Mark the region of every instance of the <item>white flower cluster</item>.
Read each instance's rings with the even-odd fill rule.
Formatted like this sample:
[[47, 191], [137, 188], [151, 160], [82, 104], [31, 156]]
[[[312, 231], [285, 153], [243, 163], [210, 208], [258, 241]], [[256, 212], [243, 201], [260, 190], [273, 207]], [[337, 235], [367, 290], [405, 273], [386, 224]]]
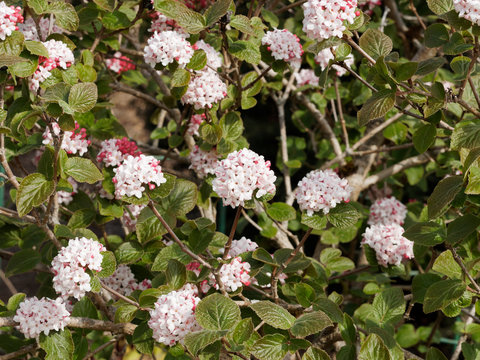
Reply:
[[394, 223], [399, 225], [403, 225], [407, 212], [406, 206], [399, 201], [394, 197], [389, 197], [376, 200], [370, 207], [370, 214], [368, 222], [369, 225], [388, 225]]
[[[88, 147], [92, 141], [86, 139], [87, 136], [85, 128], [79, 128], [79, 124], [75, 121], [75, 131], [65, 131], [63, 137], [61, 148], [69, 154], [78, 154], [82, 156], [88, 151]], [[41, 142], [45, 145], [54, 145], [54, 139], [49, 127], [48, 126], [42, 136], [44, 140]], [[61, 129], [57, 122], [51, 124], [54, 135], [57, 137], [60, 135]]]
[[[118, 266], [114, 273], [110, 276], [101, 280], [105, 285], [109, 287], [123, 295], [128, 296], [135, 290], [140, 289], [145, 289], [151, 287], [151, 283], [149, 283], [149, 280], [145, 280], [140, 283], [137, 282], [130, 268], [126, 265], [122, 265], [124, 264]], [[146, 288], [146, 284], [150, 284], [150, 286], [147, 287]]]
[[[224, 285], [227, 292], [233, 292], [244, 285], [250, 285], [252, 279], [249, 274], [251, 268], [250, 264], [246, 262], [242, 262], [242, 259], [239, 257], [234, 257], [231, 262], [227, 264], [223, 264], [219, 271], [219, 275], [220, 279]], [[210, 278], [210, 282], [217, 290], [219, 289], [218, 284], [217, 285], [215, 279], [212, 274]]]
[[272, 56], [277, 60], [283, 60], [290, 63], [293, 66], [298, 68], [301, 64], [301, 58], [304, 52], [299, 38], [286, 29], [281, 30], [276, 28], [274, 31], [268, 31], [262, 39], [262, 44], [267, 46], [267, 50], [271, 51]]
[[214, 69], [221, 67], [223, 62], [222, 59], [221, 55], [209, 44], [208, 44], [203, 40], [199, 40], [193, 45], [193, 49], [195, 50], [199, 50], [200, 49], [205, 51], [207, 59], [207, 65]]
[[314, 70], [310, 69], [302, 69], [297, 73], [295, 73], [295, 78], [297, 85], [297, 86], [301, 86], [308, 85], [318, 86], [319, 82], [319, 79], [315, 74]]
[[201, 109], [206, 107], [211, 108], [216, 103], [222, 100], [227, 94], [227, 87], [214, 70], [208, 69], [204, 71], [198, 71], [192, 78], [185, 93], [182, 97], [182, 103], [193, 105], [196, 110]]
[[455, 9], [459, 14], [459, 16], [464, 18], [480, 26], [480, 0], [453, 0], [454, 5]]
[[130, 204], [125, 207], [129, 210], [126, 211], [125, 210], [121, 219], [122, 223], [131, 231], [135, 231], [138, 217], [143, 209], [147, 206], [145, 205], [140, 205]]
[[248, 149], [243, 149], [233, 152], [228, 155], [226, 159], [219, 161], [215, 171], [216, 178], [212, 181], [212, 188], [222, 199], [225, 206], [229, 205], [233, 207], [243, 206], [245, 202], [252, 199], [254, 191], [258, 190], [255, 197], [259, 198], [268, 193], [273, 194], [276, 188], [274, 183], [276, 179], [274, 173], [270, 168], [270, 161], [265, 161], [263, 157]]
[[5, 40], [7, 36], [11, 35], [13, 31], [18, 30], [18, 24], [23, 22], [24, 19], [20, 12], [22, 11], [21, 7], [9, 6], [2, 0], [0, 3], [0, 39]]
[[194, 52], [193, 48], [187, 40], [179, 33], [175, 31], [165, 31], [161, 32], [155, 32], [148, 40], [148, 44], [144, 50], [144, 57], [147, 64], [154, 66], [158, 63], [160, 63], [165, 66], [176, 61], [181, 66], [186, 65], [190, 60]]
[[114, 169], [115, 175], [113, 179], [115, 186], [115, 195], [117, 199], [121, 199], [124, 196], [135, 196], [140, 199], [145, 188], [142, 184], [148, 184], [150, 190], [166, 182], [166, 180], [161, 170], [160, 162], [152, 156], [147, 156], [142, 154], [135, 157], [130, 155], [125, 159], [121, 165]]
[[175, 21], [167, 17], [160, 12], [156, 12], [153, 16], [154, 18], [148, 31], [153, 33], [158, 32], [171, 31], [175, 31], [186, 38], [190, 35], [182, 29]]
[[298, 183], [298, 187], [295, 193], [295, 197], [301, 210], [306, 212], [310, 216], [315, 212], [322, 210], [326, 215], [333, 208], [343, 201], [348, 203], [352, 189], [349, 185], [347, 180], [340, 178], [331, 168], [324, 171], [320, 170], [311, 171]]
[[199, 128], [200, 126], [206, 118], [205, 114], [194, 114], [190, 119], [186, 133], [189, 135], [194, 136], [199, 136]]
[[198, 145], [194, 145], [194, 146], [188, 157], [191, 163], [189, 167], [191, 169], [197, 174], [199, 178], [204, 178], [208, 176], [208, 174], [215, 174], [215, 170], [217, 165], [218, 159], [218, 155], [215, 149], [208, 151], [203, 151]]
[[400, 265], [403, 260], [414, 258], [413, 249], [413, 242], [402, 236], [404, 230], [399, 224], [391, 224], [389, 225], [373, 225], [367, 228], [366, 229], [363, 235], [362, 244], [367, 245], [375, 251], [377, 260], [382, 266], [387, 267], [390, 265]]
[[360, 12], [356, 10], [357, 6], [357, 0], [308, 0], [303, 6], [304, 11], [303, 30], [309, 38], [320, 41], [324, 39], [328, 39], [335, 36], [341, 38], [346, 29], [345, 22], [352, 24], [356, 16], [360, 15]]
[[259, 247], [256, 243], [245, 237], [243, 237], [238, 240], [233, 240], [228, 255], [232, 257], [235, 257], [243, 253], [253, 251], [255, 250]]
[[73, 196], [77, 193], [78, 189], [78, 183], [72, 178], [70, 177], [66, 180], [71, 184], [73, 192], [63, 191], [59, 191], [57, 192], [58, 202], [60, 204], [68, 205], [73, 200]]
[[17, 327], [20, 332], [24, 334], [26, 338], [37, 338], [42, 332], [48, 336], [51, 330], [55, 330], [56, 331], [63, 330], [70, 318], [70, 314], [67, 310], [62, 298], [58, 298], [54, 300], [47, 298], [38, 299], [37, 297], [32, 297], [21, 302], [17, 310], [13, 320], [19, 323]]
[[151, 317], [148, 323], [149, 327], [153, 330], [153, 338], [158, 342], [170, 346], [174, 345], [178, 342], [182, 342], [187, 334], [201, 329], [195, 318], [195, 308], [200, 300], [196, 295], [191, 287], [174, 291], [159, 297], [155, 304], [155, 308], [149, 312]]
[[[328, 65], [330, 60], [334, 60], [334, 56], [330, 48], [327, 48], [322, 50], [317, 54], [315, 58], [315, 62], [319, 64], [323, 71]], [[338, 77], [345, 75], [348, 71], [342, 67], [338, 65], [332, 65], [332, 68], [336, 70], [336, 73]], [[349, 54], [344, 61], [345, 65], [351, 68], [354, 63], [354, 59], [353, 54]], [[337, 47], [332, 48], [335, 50]]]
[[42, 57], [39, 58], [39, 64], [37, 69], [31, 78], [29, 86], [32, 91], [37, 91], [41, 83], [51, 76], [51, 71], [54, 69], [59, 67], [66, 70], [75, 60], [72, 52], [65, 43], [53, 39], [42, 43], [47, 49], [49, 56], [48, 58]]
[[[39, 21], [40, 37], [38, 33], [37, 27], [32, 17], [28, 17], [23, 24], [18, 25], [20, 31], [24, 34], [25, 40], [41, 41], [48, 37], [50, 27], [50, 17], [41, 18]], [[60, 34], [64, 32], [64, 30], [55, 24], [55, 19], [53, 19], [52, 29], [51, 34]]]
[[106, 166], [118, 166], [130, 155], [134, 157], [138, 156], [142, 153], [138, 149], [137, 145], [134, 141], [130, 141], [125, 137], [121, 139], [110, 139], [102, 141], [100, 150], [97, 157], [97, 162], [104, 162]]
[[102, 270], [101, 263], [104, 256], [100, 253], [106, 250], [102, 244], [92, 239], [88, 239], [84, 237], [70, 240], [67, 247], [62, 248], [52, 262], [52, 272], [54, 273], [53, 282], [53, 286], [56, 292], [60, 294], [64, 299], [71, 296], [81, 300], [85, 293], [91, 290], [90, 277], [85, 271], [87, 268], [93, 271], [98, 272]]

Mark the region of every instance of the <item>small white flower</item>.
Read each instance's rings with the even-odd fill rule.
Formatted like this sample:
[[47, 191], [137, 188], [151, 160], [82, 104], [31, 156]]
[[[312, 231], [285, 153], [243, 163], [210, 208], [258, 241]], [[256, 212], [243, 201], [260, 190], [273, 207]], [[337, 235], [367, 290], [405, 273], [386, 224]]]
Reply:
[[459, 14], [459, 16], [464, 18], [470, 21], [475, 24], [480, 25], [480, 0], [453, 0], [454, 5], [455, 9]]
[[372, 204], [370, 208], [370, 214], [368, 222], [369, 225], [388, 225], [394, 223], [399, 225], [403, 225], [407, 212], [406, 206], [393, 197], [385, 198], [379, 199]]
[[194, 52], [193, 48], [187, 40], [182, 35], [175, 31], [165, 31], [161, 32], [155, 32], [148, 40], [148, 44], [144, 50], [144, 57], [147, 64], [154, 66], [158, 63], [160, 63], [165, 66], [176, 61], [181, 66], [186, 65], [190, 60]]
[[189, 159], [192, 164], [188, 167], [195, 171], [199, 178], [204, 178], [210, 174], [214, 174], [217, 165], [218, 159], [218, 155], [216, 150], [204, 151], [199, 148], [198, 145], [195, 145], [189, 155]]
[[182, 98], [182, 103], [193, 105], [196, 110], [201, 109], [206, 107], [211, 108], [216, 103], [222, 100], [227, 94], [227, 86], [220, 78], [215, 71], [207, 68], [205, 71], [199, 71], [194, 75], [193, 75], [186, 91]]
[[274, 31], [268, 31], [262, 39], [262, 44], [267, 45], [267, 49], [271, 52], [273, 57], [277, 60], [283, 60], [289, 62], [293, 66], [298, 68], [301, 63], [301, 58], [303, 54], [302, 46], [298, 37], [286, 29], [281, 30], [276, 28]]

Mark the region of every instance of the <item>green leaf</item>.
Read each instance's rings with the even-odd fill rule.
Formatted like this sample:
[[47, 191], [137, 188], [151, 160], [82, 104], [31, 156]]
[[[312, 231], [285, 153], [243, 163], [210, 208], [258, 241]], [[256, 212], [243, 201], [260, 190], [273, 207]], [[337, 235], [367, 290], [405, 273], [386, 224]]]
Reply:
[[[201, 49], [196, 50], [186, 67], [189, 69], [194, 70], [201, 70], [206, 67], [207, 61], [207, 57], [205, 51]], [[188, 83], [184, 85], [186, 85], [189, 83], [187, 82]]]
[[394, 107], [395, 103], [395, 90], [385, 89], [377, 92], [373, 94], [373, 96], [368, 99], [357, 114], [359, 125], [362, 126], [366, 125], [371, 120], [383, 117], [389, 111]]
[[167, 282], [172, 288], [176, 290], [181, 288], [185, 284], [186, 280], [186, 267], [180, 262], [172, 258], [168, 263], [166, 271], [166, 276]]
[[433, 347], [430, 347], [427, 352], [426, 356], [426, 360], [448, 360], [446, 356], [439, 350]]
[[20, 217], [21, 217], [27, 214], [35, 207], [39, 206], [48, 199], [55, 189], [54, 181], [48, 181], [43, 174], [33, 173], [23, 179], [17, 192], [16, 203], [17, 211]]
[[303, 315], [296, 319], [293, 325], [290, 330], [293, 335], [297, 337], [305, 337], [314, 334], [318, 333], [323, 330], [327, 327], [333, 325], [333, 324], [329, 318], [324, 312], [320, 311], [314, 311], [316, 312], [307, 313]]
[[251, 64], [256, 65], [261, 61], [261, 55], [259, 46], [251, 41], [239, 40], [232, 43], [229, 48], [229, 52], [234, 56], [243, 61], [245, 61]]
[[446, 307], [461, 297], [466, 289], [466, 285], [460, 280], [456, 279], [452, 280], [451, 279], [447, 280], [443, 280], [435, 283], [430, 286], [427, 290], [424, 298], [423, 309], [426, 314], [439, 310]]
[[436, 127], [431, 124], [424, 124], [416, 130], [413, 136], [413, 141], [415, 149], [420, 153], [424, 153], [428, 148], [434, 144], [436, 136]]
[[433, 192], [427, 201], [428, 207], [428, 215], [429, 219], [435, 218], [443, 214], [448, 208], [450, 204], [462, 188], [463, 182], [463, 176], [450, 176], [440, 181], [435, 188]]
[[226, 331], [210, 330], [203, 330], [201, 331], [188, 333], [185, 337], [184, 340], [185, 345], [189, 351], [191, 353], [195, 356], [203, 349], [209, 345], [222, 338], [226, 333]]
[[255, 343], [252, 348], [252, 355], [253, 355], [260, 360], [282, 360], [286, 355], [288, 350], [286, 338], [282, 335], [278, 334], [271, 334], [265, 336], [257, 341]]
[[[115, 251], [115, 255], [117, 260], [119, 264], [128, 264], [133, 263], [137, 260], [141, 258], [143, 254], [143, 250], [140, 244], [136, 242], [125, 242], [120, 245]], [[152, 267], [152, 271], [156, 271], [153, 269]]]
[[154, 271], [163, 271], [167, 268], [169, 260], [173, 258], [183, 263], [183, 264], [187, 264], [192, 261], [192, 258], [188, 255], [184, 253], [181, 249], [178, 244], [174, 244], [167, 247], [163, 248], [155, 258], [154, 262], [153, 262], [151, 270]]
[[411, 78], [416, 72], [419, 64], [416, 62], [407, 62], [402, 64], [398, 64], [398, 65], [395, 70], [396, 80], [399, 81], [405, 81]]
[[476, 166], [472, 166], [470, 169], [468, 176], [468, 184], [465, 190], [466, 195], [467, 194], [476, 195], [480, 194], [480, 168]]
[[428, 7], [429, 7], [431, 11], [435, 13], [437, 15], [441, 15], [450, 11], [454, 9], [453, 2], [452, 0], [427, 0]]
[[463, 166], [463, 172], [465, 175], [465, 177], [468, 173], [471, 166], [480, 156], [480, 147], [478, 147], [473, 149], [467, 154], [469, 155], [465, 158]]
[[136, 313], [138, 309], [135, 305], [126, 304], [124, 305], [119, 306], [115, 312], [115, 316], [114, 321], [117, 323], [128, 323], [132, 321], [135, 317]]
[[[254, 29], [251, 24], [250, 20], [246, 16], [238, 14], [232, 17], [230, 22], [229, 25], [235, 29], [236, 29], [247, 35], [255, 36], [256, 34]], [[269, 21], [267, 17], [265, 17], [265, 13], [267, 13], [272, 15], [276, 17], [273, 13], [269, 11], [262, 8], [262, 16], [264, 17], [265, 21]], [[277, 20], [278, 22], [278, 17]]]
[[73, 85], [70, 91], [68, 99], [68, 104], [73, 110], [77, 112], [84, 113], [90, 110], [95, 106], [97, 99], [98, 95], [97, 90], [97, 86], [93, 83], [79, 83], [74, 85]]
[[406, 304], [404, 298], [403, 291], [398, 288], [388, 288], [375, 296], [372, 306], [372, 313], [369, 318], [376, 322], [378, 325], [383, 326], [386, 324], [394, 325], [401, 320], [405, 311]]
[[302, 360], [330, 360], [330, 358], [327, 353], [323, 350], [319, 348], [311, 346], [304, 354], [303, 353]]
[[436, 258], [432, 268], [432, 270], [437, 272], [450, 278], [459, 279], [462, 277], [462, 270], [460, 266], [456, 262], [451, 251], [449, 250], [443, 252]]
[[154, 5], [155, 9], [159, 11], [166, 16], [174, 20], [183, 28], [188, 32], [192, 34], [196, 34], [202, 30], [206, 27], [206, 22], [204, 17], [200, 14], [190, 9], [185, 5], [179, 1], [171, 0], [155, 0]]
[[145, 244], [150, 241], [166, 233], [167, 231], [156, 216], [153, 216], [137, 221], [136, 227], [137, 237], [140, 243]]
[[28, 40], [26, 41], [25, 42], [25, 46], [26, 48], [31, 54], [46, 57], [48, 58], [49, 56], [48, 50], [46, 48], [41, 42], [37, 41], [34, 41]]
[[74, 345], [72, 337], [70, 332], [67, 328], [62, 331], [58, 332], [52, 332], [47, 336], [42, 333], [39, 339], [39, 345], [46, 353], [45, 360], [69, 360], [73, 359]]
[[429, 286], [436, 282], [440, 281], [441, 279], [439, 276], [432, 273], [427, 273], [423, 274], [419, 274], [414, 277], [412, 284], [413, 301], [417, 303], [423, 303], [426, 292]]
[[301, 223], [305, 225], [310, 227], [315, 230], [321, 230], [325, 228], [327, 224], [327, 217], [322, 214], [319, 213], [315, 213], [310, 216], [306, 214], [308, 213], [303, 212], [302, 215], [301, 219]]
[[232, 0], [218, 0], [212, 3], [212, 5], [208, 7], [204, 14], [206, 25], [209, 27], [215, 24], [222, 17], [226, 14], [232, 2]]
[[90, 299], [86, 296], [79, 300], [81, 301], [76, 302], [73, 308], [72, 315], [72, 316], [77, 317], [84, 317], [94, 319], [98, 319], [98, 314], [97, 310], [95, 306]]
[[227, 330], [233, 328], [240, 319], [240, 309], [236, 303], [231, 299], [217, 293], [208, 296], [200, 301], [196, 307], [195, 314], [197, 321], [204, 329], [211, 330]]
[[230, 335], [233, 340], [236, 344], [242, 344], [246, 342], [252, 335], [254, 331], [254, 326], [251, 318], [246, 318], [248, 319], [243, 319], [239, 321], [235, 327], [231, 332]]
[[97, 276], [103, 278], [111, 276], [115, 272], [116, 266], [116, 259], [113, 253], [109, 251], [104, 251], [100, 253], [102, 254], [102, 256], [101, 271], [97, 273]]
[[197, 202], [197, 187], [193, 182], [182, 179], [177, 179], [173, 189], [168, 196], [164, 198], [161, 204], [162, 208], [167, 212], [176, 216], [182, 216], [193, 210]]
[[477, 229], [480, 224], [480, 218], [471, 214], [467, 214], [457, 218], [455, 220], [448, 224], [447, 231], [447, 236], [446, 241], [450, 244], [454, 244], [466, 238]]
[[231, 140], [235, 140], [239, 138], [243, 133], [244, 128], [242, 120], [238, 112], [229, 112], [221, 118], [219, 124], [222, 130], [222, 135], [224, 139]]
[[408, 228], [403, 234], [403, 236], [418, 245], [427, 246], [434, 246], [443, 242], [444, 241], [445, 233], [441, 225], [434, 222], [421, 222], [423, 223], [418, 223]]
[[77, 157], [71, 157], [67, 159], [63, 170], [66, 174], [72, 177], [79, 182], [85, 182], [91, 184], [93, 184], [99, 181], [103, 180], [104, 177], [100, 171], [94, 164], [91, 160], [83, 158]]
[[434, 57], [420, 62], [416, 71], [415, 75], [422, 76], [428, 75], [429, 74], [435, 71], [446, 63], [446, 60], [442, 57]]
[[152, 354], [155, 342], [152, 337], [153, 331], [146, 322], [137, 326], [134, 332], [132, 337], [132, 341], [137, 351], [143, 354]]
[[450, 62], [450, 66], [451, 68], [454, 72], [460, 79], [464, 79], [467, 75], [470, 67], [471, 59], [467, 57], [463, 56], [457, 56]]
[[268, 301], [260, 301], [250, 305], [250, 308], [254, 310], [257, 315], [262, 320], [266, 323], [276, 328], [283, 329], [287, 329], [291, 328], [295, 321], [295, 317], [292, 316], [288, 311], [272, 302]]
[[370, 334], [365, 340], [361, 347], [358, 357], [358, 360], [392, 360], [388, 349], [385, 345], [382, 339], [376, 334]]
[[445, 44], [449, 41], [449, 34], [447, 29], [444, 24], [437, 23], [429, 26], [426, 30], [424, 35], [425, 39], [425, 45], [430, 48], [434, 48], [439, 47]]
[[9, 55], [16, 56], [20, 55], [23, 49], [24, 39], [24, 35], [18, 31], [14, 31], [10, 36], [6, 37], [6, 39], [0, 42], [0, 55]]
[[49, 3], [47, 7], [45, 12], [49, 14], [54, 14], [57, 25], [62, 28], [69, 31], [74, 31], [78, 29], [79, 23], [79, 19], [75, 9], [72, 4], [61, 1], [55, 1]]
[[377, 59], [382, 56], [386, 56], [392, 51], [393, 47], [393, 43], [391, 39], [386, 35], [380, 31], [375, 29], [369, 28], [364, 32], [360, 38], [359, 43], [360, 47], [372, 57], [376, 60]]
[[41, 263], [41, 257], [39, 251], [30, 249], [24, 249], [26, 250], [21, 250], [15, 253], [9, 260], [4, 274], [8, 277], [18, 274], [27, 272], [33, 270], [37, 264]]
[[273, 219], [280, 222], [296, 219], [296, 210], [291, 206], [285, 203], [280, 202], [276, 202], [268, 206], [266, 211], [269, 216]]
[[164, 198], [169, 195], [174, 188], [176, 180], [175, 176], [167, 173], [163, 173], [164, 177], [167, 181], [159, 186], [157, 186], [152, 190], [148, 189], [146, 190], [150, 198], [157, 200]]
[[190, 72], [182, 68], [177, 68], [174, 72], [171, 79], [171, 86], [173, 87], [177, 87], [186, 86], [189, 84], [191, 75], [190, 76]]
[[334, 208], [330, 210], [326, 216], [329, 222], [334, 226], [340, 228], [346, 228], [351, 226], [355, 224], [359, 219], [361, 215], [354, 206], [348, 203], [340, 203]]
[[68, 226], [72, 229], [81, 228], [85, 228], [89, 226], [93, 221], [95, 218], [97, 214], [96, 213], [93, 209], [80, 209], [82, 210], [75, 211], [73, 215], [71, 217], [68, 222]]
[[470, 121], [461, 121], [456, 125], [451, 137], [451, 141], [450, 145], [452, 150], [458, 150], [462, 148], [472, 149], [480, 147], [480, 124], [476, 122]]
[[214, 145], [218, 144], [218, 143], [222, 137], [222, 129], [219, 125], [213, 124], [206, 124], [200, 127], [200, 134], [202, 138], [203, 139], [207, 142], [212, 145]]
[[117, 30], [121, 29], [128, 28], [131, 24], [130, 20], [125, 13], [121, 11], [115, 10], [116, 11], [106, 13], [103, 17], [102, 19], [102, 23], [106, 29], [114, 31]]
[[26, 294], [22, 293], [18, 293], [13, 295], [9, 298], [6, 308], [10, 311], [15, 312], [19, 306], [21, 302], [23, 302], [26, 296]]
[[270, 265], [277, 266], [279, 265], [271, 256], [266, 250], [262, 248], [257, 248], [252, 254], [252, 258], [254, 259]]

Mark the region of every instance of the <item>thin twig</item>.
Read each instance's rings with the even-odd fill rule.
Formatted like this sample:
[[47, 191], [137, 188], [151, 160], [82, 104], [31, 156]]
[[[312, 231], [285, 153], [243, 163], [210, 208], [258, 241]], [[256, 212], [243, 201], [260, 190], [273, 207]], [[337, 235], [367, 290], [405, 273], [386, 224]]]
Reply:
[[336, 76], [334, 79], [334, 85], [336, 96], [337, 106], [338, 110], [338, 114], [343, 134], [344, 140], [346, 146], [347, 152], [349, 148], [350, 147], [348, 133], [346, 128], [346, 124], [343, 112], [341, 99], [339, 91], [339, 88]]
[[[225, 246], [223, 257], [224, 260], [227, 259], [236, 230], [240, 216], [242, 212], [243, 207], [238, 205], [237, 209], [233, 224], [232, 225], [228, 240]], [[222, 266], [221, 264], [220, 267]]]
[[25, 346], [14, 352], [3, 355], [0, 356], [0, 360], [8, 360], [16, 358], [20, 356], [25, 355], [36, 350], [38, 346], [36, 343]]
[[99, 346], [84, 357], [83, 360], [87, 360], [91, 358], [96, 354], [107, 348], [109, 346], [119, 341], [124, 336], [120, 336], [115, 338], [114, 338], [103, 344]]
[[11, 294], [12, 295], [14, 295], [19, 292], [17, 290], [11, 281], [6, 276], [3, 270], [0, 269], [0, 279], [4, 282]]
[[472, 285], [474, 286], [477, 293], [480, 293], [480, 287], [474, 279], [466, 268], [462, 260], [455, 250], [451, 245], [447, 245], [447, 247], [452, 253], [454, 259], [461, 268], [463, 272], [468, 278]]

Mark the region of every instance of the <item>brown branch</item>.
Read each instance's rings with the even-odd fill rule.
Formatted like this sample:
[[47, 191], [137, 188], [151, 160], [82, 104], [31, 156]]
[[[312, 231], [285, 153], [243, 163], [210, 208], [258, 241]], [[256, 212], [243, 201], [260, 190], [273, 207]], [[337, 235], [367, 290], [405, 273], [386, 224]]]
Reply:
[[366, 265], [358, 268], [347, 271], [344, 272], [338, 275], [333, 276], [328, 279], [329, 282], [333, 280], [341, 279], [342, 278], [368, 270], [369, 268], [370, 270], [370, 265]]
[[111, 83], [110, 87], [114, 90], [130, 94], [145, 100], [158, 107], [167, 111], [171, 110], [169, 109], [160, 101], [149, 95], [148, 94], [138, 90], [128, 87], [124, 85]]
[[279, 14], [284, 12], [292, 8], [300, 6], [306, 2], [308, 0], [300, 0], [293, 3], [283, 7], [273, 12], [276, 14]]
[[[224, 260], [227, 259], [235, 233], [238, 223], [243, 207], [238, 205], [236, 213], [229, 236], [227, 243], [226, 243], [224, 252], [223, 257]], [[223, 264], [220, 264], [218, 269], [216, 270], [219, 270], [222, 265]]]
[[0, 356], [0, 360], [8, 360], [16, 358], [20, 356], [25, 355], [36, 350], [38, 346], [36, 343], [34, 343], [26, 346], [14, 352], [3, 355]]
[[451, 245], [447, 245], [446, 247], [451, 251], [454, 259], [461, 268], [463, 272], [468, 278], [472, 285], [474, 286], [477, 293], [480, 293], [480, 287], [474, 279], [466, 268], [462, 260], [455, 250]]
[[338, 113], [341, 126], [344, 138], [345, 145], [347, 150], [347, 152], [350, 147], [348, 133], [346, 128], [346, 124], [343, 112], [341, 99], [339, 91], [339, 88], [336, 76], [334, 79], [334, 85], [336, 96], [337, 105], [338, 109]]

